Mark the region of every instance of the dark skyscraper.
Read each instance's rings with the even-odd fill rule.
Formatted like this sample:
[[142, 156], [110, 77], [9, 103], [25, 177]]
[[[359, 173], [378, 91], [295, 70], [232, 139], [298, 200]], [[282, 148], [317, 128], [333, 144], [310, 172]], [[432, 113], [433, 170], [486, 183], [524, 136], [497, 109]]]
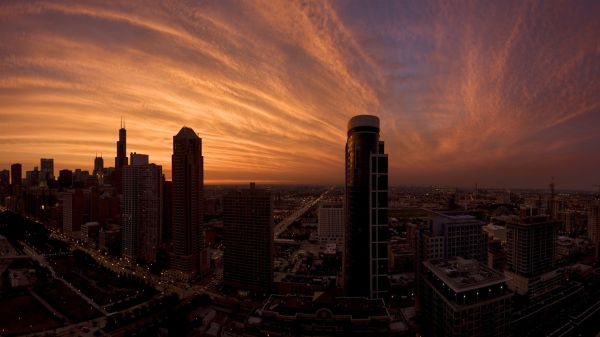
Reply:
[[22, 183], [22, 165], [18, 163], [16, 163], [11, 165], [11, 184], [14, 186], [20, 186]]
[[126, 152], [126, 130], [122, 121], [121, 122], [121, 127], [119, 130], [119, 139], [117, 142], [117, 155], [115, 158], [115, 169], [111, 178], [112, 182], [116, 188], [119, 193], [122, 191], [122, 168], [128, 165], [128, 160]]
[[73, 174], [72, 170], [64, 169], [59, 171], [59, 176], [58, 180], [60, 188], [70, 188], [73, 184]]
[[166, 181], [163, 173], [162, 179], [163, 197], [163, 215], [161, 235], [161, 242], [166, 243], [170, 243], [172, 240], [173, 229], [172, 226], [172, 213], [173, 201], [172, 203], [173, 186], [172, 181]]
[[115, 167], [117, 170], [123, 167], [124, 166], [128, 165], [128, 161], [126, 149], [126, 130], [123, 124], [121, 124], [121, 128], [119, 130], [119, 139], [117, 142], [117, 155], [115, 158]]
[[384, 151], [384, 142], [379, 140], [379, 118], [371, 115], [360, 115], [352, 118], [348, 124], [348, 135], [346, 147], [346, 173], [346, 198], [345, 250], [344, 267], [345, 290], [348, 297], [386, 298], [388, 293], [388, 177], [388, 158]]
[[131, 153], [131, 164], [122, 168], [122, 187], [123, 191], [121, 203], [122, 243], [122, 255], [135, 260], [142, 260], [146, 262], [154, 262], [160, 241], [160, 237], [162, 218], [162, 167], [149, 162], [148, 156]]
[[40, 163], [41, 174], [40, 179], [40, 183], [47, 182], [54, 179], [54, 159], [50, 158], [41, 158]]
[[102, 156], [98, 157], [96, 156], [94, 160], [94, 166], [93, 175], [98, 176], [103, 174], [104, 164], [103, 158]]
[[252, 183], [249, 189], [245, 189], [232, 191], [223, 197], [224, 241], [225, 246], [224, 255], [224, 284], [239, 289], [243, 289], [261, 293], [270, 293], [273, 276], [273, 225], [271, 192], [263, 189], [256, 189]]
[[202, 144], [201, 140], [191, 128], [184, 127], [173, 138], [172, 173], [173, 227], [174, 231], [173, 240], [173, 251], [172, 266], [176, 269], [185, 273], [190, 277], [199, 274], [205, 261], [201, 261], [203, 245], [202, 223], [203, 219], [202, 205], [203, 195], [203, 167]]

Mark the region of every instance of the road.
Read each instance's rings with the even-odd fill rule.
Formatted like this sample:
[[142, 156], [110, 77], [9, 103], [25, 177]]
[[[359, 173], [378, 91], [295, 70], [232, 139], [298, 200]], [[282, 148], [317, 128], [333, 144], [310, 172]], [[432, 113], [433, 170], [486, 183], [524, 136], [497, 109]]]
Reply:
[[274, 240], [277, 242], [279, 236], [292, 224], [300, 217], [306, 213], [310, 208], [318, 204], [327, 194], [333, 190], [333, 186], [331, 188], [324, 192], [319, 196], [312, 200], [308, 202], [299, 209], [294, 212], [289, 216], [277, 224], [274, 228]]

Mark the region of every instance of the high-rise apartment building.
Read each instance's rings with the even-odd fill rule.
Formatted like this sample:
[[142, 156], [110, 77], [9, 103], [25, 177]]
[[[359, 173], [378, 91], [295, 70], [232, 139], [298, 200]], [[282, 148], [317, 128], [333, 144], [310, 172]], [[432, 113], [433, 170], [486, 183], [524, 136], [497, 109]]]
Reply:
[[422, 335], [432, 337], [465, 337], [469, 336], [496, 337], [508, 336], [510, 332], [511, 306], [512, 293], [507, 287], [505, 277], [500, 273], [474, 260], [468, 260], [458, 257], [448, 259], [423, 261], [423, 277], [422, 312], [423, 316]]
[[545, 216], [537, 216], [518, 219], [507, 222], [506, 268], [505, 273], [510, 288], [521, 295], [527, 294], [533, 297], [541, 295], [561, 285], [564, 280], [564, 274], [561, 268], [555, 270], [554, 265], [558, 223], [550, 220]]
[[224, 266], [223, 280], [225, 285], [238, 289], [244, 289], [259, 293], [267, 294], [272, 290], [273, 272], [273, 224], [271, 192], [268, 190], [255, 188], [253, 183], [250, 188], [231, 191], [223, 197], [224, 241], [225, 247], [223, 260]]
[[319, 206], [318, 213], [318, 229], [319, 241], [322, 243], [334, 243], [342, 245], [344, 241], [344, 211], [342, 202], [324, 202]]
[[157, 250], [160, 244], [162, 217], [162, 169], [160, 165], [150, 164], [148, 156], [131, 153], [131, 164], [122, 168], [122, 202], [121, 213], [122, 235], [122, 255], [133, 260], [141, 260], [147, 262], [155, 262]]
[[379, 138], [379, 118], [371, 115], [359, 115], [350, 119], [348, 126], [348, 136], [346, 145], [345, 162], [346, 189], [345, 230], [344, 284], [346, 295], [355, 297], [382, 298], [387, 297], [389, 292], [388, 267], [388, 158], [384, 151], [384, 143]]
[[193, 277], [201, 272], [207, 263], [206, 254], [203, 250], [203, 234], [202, 230], [203, 216], [202, 208], [203, 192], [203, 166], [202, 145], [201, 138], [190, 128], [184, 127], [173, 138], [172, 175], [173, 192], [172, 196], [173, 204], [172, 210], [173, 214], [173, 254], [171, 264], [173, 268]]

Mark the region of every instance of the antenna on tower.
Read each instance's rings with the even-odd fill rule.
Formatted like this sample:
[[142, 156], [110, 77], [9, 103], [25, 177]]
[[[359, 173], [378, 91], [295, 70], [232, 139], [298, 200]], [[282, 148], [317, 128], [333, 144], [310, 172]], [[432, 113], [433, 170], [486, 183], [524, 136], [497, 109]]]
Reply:
[[123, 127], [123, 117], [121, 116], [120, 125], [121, 130]]

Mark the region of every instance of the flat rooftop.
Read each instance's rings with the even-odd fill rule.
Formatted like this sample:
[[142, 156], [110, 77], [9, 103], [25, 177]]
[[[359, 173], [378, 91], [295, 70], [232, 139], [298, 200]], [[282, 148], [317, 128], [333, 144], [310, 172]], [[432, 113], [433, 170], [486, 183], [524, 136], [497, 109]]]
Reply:
[[455, 257], [450, 259], [435, 260], [425, 261], [423, 264], [434, 274], [448, 286], [457, 293], [479, 288], [485, 287], [500, 283], [505, 282], [505, 278], [503, 274], [491, 269], [475, 260], [469, 260], [459, 257]]
[[353, 297], [333, 297], [325, 295], [318, 297], [291, 295], [272, 295], [262, 309], [265, 310], [276, 312], [282, 315], [291, 316], [298, 314], [316, 314], [317, 311], [324, 308], [329, 309], [333, 315], [339, 315], [350, 316], [354, 319], [366, 319], [370, 317], [388, 317], [389, 315], [382, 299], [372, 299]]

